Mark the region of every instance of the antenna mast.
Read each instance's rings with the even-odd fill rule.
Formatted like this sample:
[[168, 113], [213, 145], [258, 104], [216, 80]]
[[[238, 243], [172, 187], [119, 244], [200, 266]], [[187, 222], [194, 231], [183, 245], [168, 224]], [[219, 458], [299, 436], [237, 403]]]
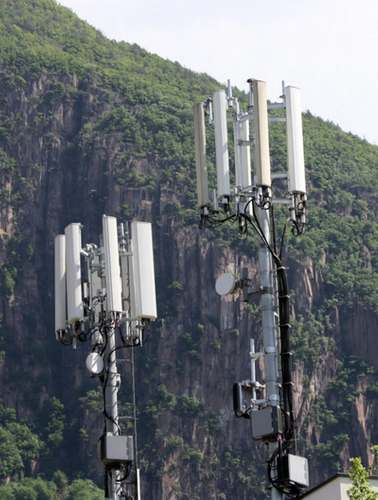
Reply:
[[[82, 249], [81, 236], [82, 225], [74, 222], [66, 227], [64, 235], [57, 235], [55, 239], [55, 331], [57, 340], [65, 345], [71, 345], [76, 349], [78, 342], [90, 341], [92, 348], [86, 360], [86, 366], [91, 375], [100, 379], [104, 401], [104, 432], [99, 441], [99, 453], [105, 469], [105, 499], [110, 500], [141, 500], [140, 485], [140, 472], [137, 460], [137, 445], [134, 366], [134, 347], [142, 345], [144, 329], [148, 322], [157, 318], [152, 235], [151, 223], [132, 221], [130, 238], [123, 224], [117, 225], [117, 218], [104, 215], [102, 219], [102, 233], [99, 246], [87, 243]], [[133, 402], [133, 415], [125, 417], [134, 423], [134, 435], [122, 434], [122, 418], [119, 414], [118, 395], [121, 379], [117, 366], [117, 351], [131, 347]]]
[[[268, 104], [265, 81], [249, 79], [248, 109], [243, 112], [237, 98], [233, 96], [230, 81], [227, 86], [227, 92], [221, 89], [203, 103], [193, 105], [194, 117], [198, 203], [201, 216], [200, 227], [210, 227], [214, 224], [233, 221], [237, 224], [241, 235], [245, 235], [251, 227], [261, 243], [258, 255], [260, 282], [259, 289], [262, 323], [263, 352], [256, 354], [254, 338], [250, 340], [251, 379], [235, 383], [233, 388], [234, 410], [236, 416], [251, 419], [253, 439], [269, 445], [271, 455], [268, 461], [268, 474], [272, 489], [272, 499], [277, 500], [286, 497], [295, 497], [309, 484], [307, 458], [296, 456], [291, 370], [291, 356], [289, 340], [289, 296], [286, 273], [282, 258], [282, 248], [287, 224], [291, 224], [295, 235], [301, 235], [305, 228], [306, 193], [301, 110], [298, 89], [290, 86], [283, 87], [282, 102]], [[287, 121], [288, 173], [272, 174], [270, 166], [269, 125], [270, 121]], [[205, 110], [211, 117], [212, 112], [208, 105], [213, 102], [217, 180], [217, 191], [209, 202], [206, 151]], [[216, 290], [222, 296], [239, 288], [250, 288], [250, 280], [246, 278], [237, 281], [227, 273], [217, 279]], [[273, 207], [277, 203], [288, 206], [289, 216], [281, 238], [281, 248], [277, 248]], [[227, 123], [227, 114], [232, 118], [234, 139], [235, 187], [230, 189]], [[276, 199], [271, 182], [277, 178], [288, 178], [287, 197]], [[261, 357], [264, 361], [265, 383], [261, 384], [256, 379], [255, 360]], [[286, 109], [286, 118], [269, 117], [268, 110]]]

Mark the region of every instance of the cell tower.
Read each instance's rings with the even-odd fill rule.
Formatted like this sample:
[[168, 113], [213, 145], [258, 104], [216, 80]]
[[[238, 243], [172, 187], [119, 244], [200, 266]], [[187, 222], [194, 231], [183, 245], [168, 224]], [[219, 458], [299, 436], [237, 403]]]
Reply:
[[72, 223], [67, 226], [64, 233], [55, 237], [55, 329], [57, 341], [65, 345], [72, 345], [75, 349], [79, 342], [90, 341], [91, 350], [86, 359], [86, 366], [91, 375], [99, 377], [103, 392], [105, 429], [99, 441], [99, 454], [105, 469], [105, 498], [111, 500], [140, 500], [140, 470], [138, 465], [136, 421], [135, 390], [133, 390], [133, 416], [124, 418], [133, 420], [134, 430], [132, 435], [122, 434], [122, 417], [118, 412], [118, 392], [121, 380], [117, 367], [117, 351], [131, 347], [132, 377], [132, 387], [135, 388], [134, 371], [134, 347], [143, 344], [143, 331], [147, 323], [157, 318], [152, 235], [151, 223], [134, 221], [130, 225], [131, 238], [123, 223], [118, 225], [115, 217], [103, 215], [100, 245], [88, 244], [82, 247], [80, 223]]
[[[240, 234], [245, 235], [251, 227], [262, 243], [258, 254], [260, 282], [259, 287], [251, 293], [260, 295], [263, 352], [255, 352], [255, 339], [250, 339], [250, 378], [233, 384], [233, 400], [235, 416], [250, 419], [253, 439], [268, 444], [270, 451], [268, 463], [268, 475], [272, 488], [272, 499], [290, 498], [298, 496], [309, 484], [307, 459], [296, 454], [295, 429], [292, 389], [290, 340], [289, 295], [286, 272], [282, 257], [284, 239], [287, 225], [291, 225], [295, 234], [300, 235], [305, 227], [306, 193], [302, 125], [299, 88], [283, 85], [282, 101], [270, 104], [267, 100], [266, 82], [250, 78], [247, 109], [242, 112], [239, 100], [233, 96], [230, 81], [226, 90], [219, 90], [204, 102], [195, 104], [193, 108], [197, 180], [197, 203], [201, 217], [200, 227], [209, 227], [233, 220], [238, 226]], [[271, 173], [269, 142], [269, 121], [285, 121], [287, 127], [288, 173]], [[214, 125], [216, 162], [216, 190], [209, 196], [205, 122], [206, 114], [210, 125]], [[247, 275], [238, 280], [229, 272], [219, 277], [216, 283], [216, 292], [221, 295], [232, 293], [238, 288], [244, 288], [247, 298], [252, 289], [252, 284]], [[276, 203], [288, 206], [289, 215], [280, 240], [276, 239], [275, 220], [273, 208]], [[230, 163], [228, 145], [228, 122], [232, 122], [234, 150], [235, 185], [231, 190], [230, 181]], [[284, 198], [275, 198], [271, 183], [277, 179], [288, 179], [287, 193]], [[263, 359], [265, 379], [264, 385], [257, 381], [255, 363], [258, 358]], [[268, 112], [275, 109], [286, 109], [286, 117], [269, 116]]]

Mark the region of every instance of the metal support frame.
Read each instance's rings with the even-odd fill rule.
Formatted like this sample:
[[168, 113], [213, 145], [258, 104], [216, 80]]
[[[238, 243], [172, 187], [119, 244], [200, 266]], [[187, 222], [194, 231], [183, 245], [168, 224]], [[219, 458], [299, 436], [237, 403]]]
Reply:
[[[306, 220], [306, 194], [302, 192], [290, 192], [286, 198], [274, 196], [271, 185], [261, 183], [269, 178], [273, 180], [288, 180], [288, 174], [283, 172], [270, 174], [269, 153], [267, 146], [267, 123], [286, 122], [286, 118], [264, 116], [264, 99], [253, 94], [260, 92], [261, 83], [249, 79], [250, 88], [247, 112], [241, 111], [238, 100], [233, 96], [230, 80], [227, 87], [227, 101], [233, 123], [235, 154], [235, 169], [236, 185], [226, 200], [214, 193], [214, 202], [201, 207], [201, 227], [233, 221], [237, 223], [240, 233], [245, 234], [251, 225], [258, 234], [261, 242], [258, 252], [258, 265], [260, 277], [260, 301], [263, 348], [263, 353], [256, 353], [254, 339], [250, 339], [250, 359], [251, 379], [233, 384], [234, 410], [236, 416], [249, 418], [257, 424], [253, 434], [254, 438], [263, 440], [268, 444], [271, 454], [268, 464], [269, 477], [272, 485], [271, 494], [272, 500], [279, 500], [296, 495], [304, 485], [294, 482], [283, 482], [281, 477], [277, 477], [277, 462], [291, 451], [294, 438], [294, 418], [292, 404], [292, 386], [290, 369], [289, 332], [289, 308], [286, 273], [281, 261], [281, 249], [274, 249], [275, 236], [269, 219], [273, 216], [272, 205], [280, 204], [288, 208], [289, 216], [287, 222], [292, 224], [294, 233], [298, 235], [303, 232]], [[240, 171], [241, 166], [239, 148], [244, 147], [260, 148], [254, 158], [254, 169], [260, 168], [259, 180], [254, 179], [251, 186], [239, 185]], [[265, 384], [257, 383], [255, 362], [260, 355], [264, 358]], [[240, 124], [247, 120], [258, 125], [251, 127], [250, 140], [241, 140], [239, 136]], [[284, 82], [282, 100], [284, 101], [267, 105], [268, 110], [286, 109]], [[262, 398], [257, 392], [266, 389]], [[264, 179], [260, 175], [264, 167]], [[271, 417], [270, 427], [266, 424]], [[248, 288], [248, 278], [244, 283]], [[208, 98], [207, 105], [212, 101]], [[286, 224], [282, 238], [285, 234]]]
[[[63, 329], [60, 325], [56, 333], [56, 339], [65, 345], [72, 345], [75, 350], [79, 343], [90, 340], [92, 351], [87, 358], [86, 365], [92, 376], [98, 376], [102, 386], [104, 401], [104, 434], [101, 438], [99, 448], [105, 471], [105, 500], [141, 500], [140, 477], [137, 454], [136, 407], [135, 393], [134, 346], [142, 346], [143, 328], [152, 317], [144, 318], [144, 309], [137, 318], [132, 318], [130, 299], [132, 286], [136, 286], [131, 273], [131, 265], [129, 261], [132, 257], [129, 235], [125, 230], [124, 224], [120, 224], [118, 228], [118, 249], [115, 243], [117, 235], [114, 231], [112, 237], [113, 245], [112, 254], [113, 262], [117, 262], [118, 255], [121, 275], [119, 276], [121, 287], [115, 288], [122, 297], [122, 311], [116, 312], [109, 310], [106, 283], [104, 244], [100, 236], [100, 246], [88, 244], [80, 250], [87, 281], [82, 281], [83, 289], [88, 290], [83, 296], [83, 306], [84, 314], [82, 319], [66, 324]], [[118, 394], [121, 378], [117, 364], [117, 351], [124, 348], [131, 348], [132, 379], [134, 412], [132, 416], [119, 416]], [[134, 420], [133, 436], [122, 435], [121, 423], [123, 419]], [[61, 259], [61, 252], [57, 251], [55, 259]]]
[[[116, 436], [120, 434], [119, 430], [118, 409], [118, 391], [121, 380], [117, 367], [115, 331], [113, 327], [111, 327], [107, 335], [108, 341], [108, 346], [104, 354], [108, 357], [108, 381], [105, 390], [105, 402], [106, 414], [110, 417], [105, 419], [105, 432]], [[109, 500], [118, 500], [119, 496], [118, 495], [120, 474], [118, 469], [111, 468], [108, 474], [110, 481], [108, 482], [109, 496], [108, 495]]]
[[[280, 382], [280, 378], [278, 370], [278, 354], [276, 317], [277, 313], [275, 292], [274, 273], [271, 253], [264, 243], [261, 243], [258, 253], [258, 264], [260, 273], [261, 289], [260, 303], [262, 314], [262, 321], [261, 319], [265, 367], [265, 371], [266, 399], [268, 404], [272, 406], [279, 406], [280, 402], [280, 394], [279, 390]], [[262, 209], [258, 209], [258, 215], [263, 233], [269, 244], [271, 240], [269, 214], [267, 210]], [[284, 498], [282, 493], [272, 486], [271, 493], [271, 500], [280, 500]], [[274, 444], [268, 444], [270, 451], [274, 452]]]
[[[279, 381], [277, 355], [276, 314], [273, 273], [272, 258], [269, 250], [265, 244], [261, 244], [258, 254], [258, 262], [260, 274], [261, 288], [260, 304], [262, 313], [262, 330], [264, 353], [266, 376], [266, 398], [269, 404], [273, 406], [279, 405], [280, 398], [279, 391]], [[258, 209], [261, 228], [266, 239], [269, 244], [271, 240], [270, 231], [269, 215], [266, 210]]]

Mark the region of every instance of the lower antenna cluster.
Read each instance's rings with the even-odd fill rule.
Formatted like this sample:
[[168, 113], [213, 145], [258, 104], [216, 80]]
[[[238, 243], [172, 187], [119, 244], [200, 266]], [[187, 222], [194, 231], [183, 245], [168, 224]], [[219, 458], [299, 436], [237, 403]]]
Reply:
[[[99, 378], [103, 396], [104, 432], [99, 441], [99, 455], [105, 467], [105, 498], [113, 500], [140, 500], [140, 474], [138, 465], [134, 369], [134, 348], [143, 344], [143, 332], [146, 325], [157, 317], [151, 223], [133, 221], [130, 225], [130, 232], [125, 230], [124, 224], [117, 224], [116, 218], [104, 215], [102, 221], [102, 232], [99, 245], [91, 243], [82, 247], [81, 238], [82, 225], [74, 222], [65, 228], [66, 233], [55, 237], [55, 326], [56, 338], [60, 343], [77, 348], [78, 343], [89, 341], [91, 350], [86, 359], [86, 366], [91, 376]], [[133, 422], [133, 434], [122, 433], [122, 418], [119, 414], [118, 399], [121, 377], [117, 367], [117, 353], [127, 348], [131, 349], [133, 400], [134, 411], [132, 417], [125, 417]]]

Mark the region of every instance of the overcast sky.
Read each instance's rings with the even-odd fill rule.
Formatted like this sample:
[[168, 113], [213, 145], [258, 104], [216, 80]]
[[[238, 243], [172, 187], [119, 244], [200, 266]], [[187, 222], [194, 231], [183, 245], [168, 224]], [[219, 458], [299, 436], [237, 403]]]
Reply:
[[378, 0], [142, 0], [57, 0], [111, 38], [138, 44], [144, 48], [196, 71], [205, 72], [224, 83], [229, 77], [233, 84], [246, 89], [245, 82], [250, 76], [268, 81], [270, 99], [276, 99], [280, 93], [281, 80], [301, 87], [303, 108], [340, 125], [344, 130], [353, 132], [378, 145]]

